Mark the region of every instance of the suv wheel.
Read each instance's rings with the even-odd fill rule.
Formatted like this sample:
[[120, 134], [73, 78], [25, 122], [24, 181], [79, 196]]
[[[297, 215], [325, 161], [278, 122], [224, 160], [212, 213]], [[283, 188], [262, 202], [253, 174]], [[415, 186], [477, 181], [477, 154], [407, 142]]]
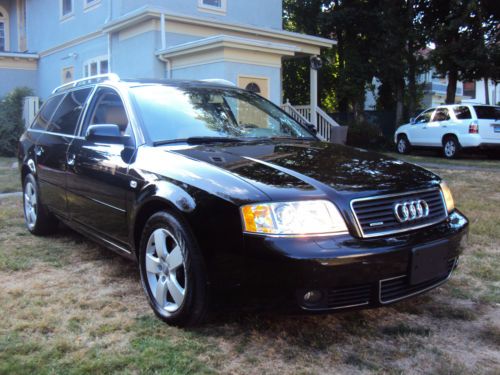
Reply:
[[39, 194], [37, 182], [32, 174], [28, 174], [24, 179], [23, 192], [23, 203], [25, 223], [28, 229], [32, 234], [39, 235], [43, 235], [53, 233], [57, 228], [57, 219], [48, 211], [46, 207], [42, 205]]
[[204, 318], [208, 309], [208, 286], [205, 268], [201, 253], [189, 228], [178, 218], [167, 212], [160, 212], [155, 214], [148, 220], [142, 233], [139, 256], [141, 281], [149, 302], [156, 315], [168, 324], [180, 326], [192, 326], [200, 323]]
[[443, 153], [446, 158], [455, 158], [458, 154], [460, 149], [460, 145], [456, 137], [452, 136], [448, 136], [450, 137], [445, 138], [443, 144]]
[[398, 153], [402, 154], [406, 154], [409, 153], [411, 146], [406, 136], [404, 135], [402, 135], [398, 137], [397, 148]]

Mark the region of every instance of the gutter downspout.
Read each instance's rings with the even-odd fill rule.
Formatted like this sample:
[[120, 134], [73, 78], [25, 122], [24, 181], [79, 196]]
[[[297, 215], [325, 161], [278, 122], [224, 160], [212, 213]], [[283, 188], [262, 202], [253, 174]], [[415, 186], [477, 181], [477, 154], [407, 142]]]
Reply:
[[[165, 24], [165, 14], [161, 12], [160, 18], [160, 22], [161, 42], [161, 51], [165, 50], [166, 49], [166, 45]], [[169, 59], [165, 58], [160, 54], [159, 53], [158, 57], [161, 61], [165, 62], [165, 69], [166, 79], [170, 79], [172, 78], [172, 74], [171, 63]]]

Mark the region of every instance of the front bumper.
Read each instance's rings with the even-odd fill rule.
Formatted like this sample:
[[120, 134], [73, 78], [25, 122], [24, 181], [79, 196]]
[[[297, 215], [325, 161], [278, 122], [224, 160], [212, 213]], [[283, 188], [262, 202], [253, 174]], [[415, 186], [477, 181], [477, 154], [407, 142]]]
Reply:
[[[259, 299], [263, 302], [280, 307], [298, 307], [303, 310], [324, 311], [352, 308], [382, 306], [430, 290], [446, 281], [455, 267], [466, 241], [468, 229], [468, 220], [458, 211], [454, 211], [446, 220], [433, 226], [402, 234], [370, 239], [362, 239], [347, 235], [326, 238], [322, 237], [294, 238], [254, 236], [248, 234], [245, 238], [245, 270], [242, 274], [242, 287], [247, 300]], [[413, 249], [424, 246], [444, 248], [448, 262], [445, 274], [433, 275], [418, 283], [410, 284], [410, 271]], [[304, 301], [305, 294], [312, 291], [319, 294], [321, 298], [313, 303]]]

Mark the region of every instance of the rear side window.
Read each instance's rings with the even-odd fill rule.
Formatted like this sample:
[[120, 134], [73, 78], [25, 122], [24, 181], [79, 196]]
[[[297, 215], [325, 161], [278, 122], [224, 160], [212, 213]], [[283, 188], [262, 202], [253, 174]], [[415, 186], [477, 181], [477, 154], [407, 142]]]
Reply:
[[433, 119], [433, 121], [446, 121], [450, 119], [449, 112], [447, 108], [438, 108], [435, 113]]
[[488, 119], [495, 120], [500, 118], [500, 107], [486, 106], [474, 106], [474, 109], [476, 113], [478, 119]]
[[34, 122], [31, 129], [42, 130], [47, 130], [49, 126], [50, 120], [61, 100], [64, 95], [59, 95], [48, 99], [41, 109]]
[[53, 117], [48, 130], [53, 132], [71, 135], [75, 134], [76, 127], [85, 103], [91, 91], [91, 87], [69, 92], [62, 101]]
[[466, 119], [470, 119], [472, 118], [471, 113], [469, 107], [465, 106], [458, 106], [453, 108], [456, 118], [460, 120]]

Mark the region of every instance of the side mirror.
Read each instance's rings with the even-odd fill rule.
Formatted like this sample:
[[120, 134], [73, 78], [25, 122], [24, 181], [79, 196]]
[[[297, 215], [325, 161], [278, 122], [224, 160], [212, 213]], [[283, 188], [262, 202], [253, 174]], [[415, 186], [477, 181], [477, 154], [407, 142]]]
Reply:
[[410, 119], [410, 124], [414, 125], [416, 123], [416, 119], [413, 117], [411, 118]]
[[122, 136], [120, 130], [119, 126], [114, 124], [99, 124], [97, 125], [90, 125], [87, 130], [85, 135], [85, 139], [89, 141], [100, 143], [121, 144], [125, 144], [129, 137], [127, 136]]
[[317, 130], [314, 125], [314, 124], [311, 123], [307, 123], [306, 126], [308, 130], [312, 132], [312, 133], [316, 135], [317, 134]]

